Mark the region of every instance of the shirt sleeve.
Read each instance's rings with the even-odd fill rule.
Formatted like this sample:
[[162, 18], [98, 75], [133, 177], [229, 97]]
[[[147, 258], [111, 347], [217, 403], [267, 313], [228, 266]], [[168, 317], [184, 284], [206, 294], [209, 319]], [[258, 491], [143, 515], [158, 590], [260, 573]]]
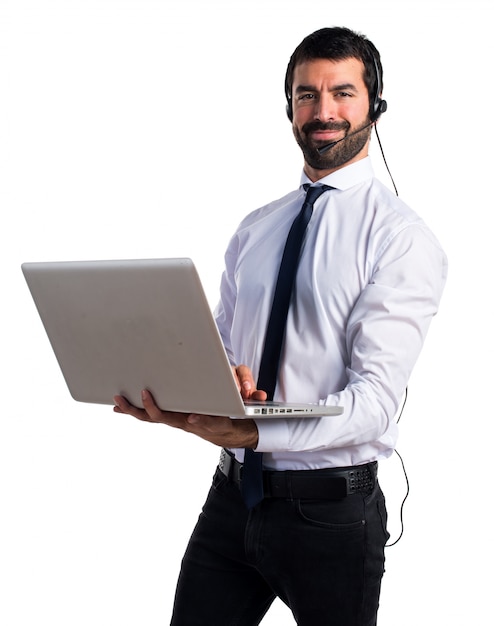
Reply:
[[[258, 422], [259, 436], [258, 452], [292, 451], [312, 451], [330, 448], [359, 446], [385, 439], [403, 396], [409, 378], [423, 345], [431, 320], [437, 311], [447, 275], [447, 261], [444, 253], [432, 234], [425, 226], [419, 223], [405, 227], [392, 238], [378, 255], [371, 278], [361, 292], [350, 314], [346, 328], [346, 344], [348, 363], [346, 370], [347, 384], [342, 390], [320, 399], [320, 403], [344, 406], [344, 414], [337, 417], [302, 420], [287, 420], [278, 426], [274, 421]], [[315, 375], [324, 375], [316, 370]]]

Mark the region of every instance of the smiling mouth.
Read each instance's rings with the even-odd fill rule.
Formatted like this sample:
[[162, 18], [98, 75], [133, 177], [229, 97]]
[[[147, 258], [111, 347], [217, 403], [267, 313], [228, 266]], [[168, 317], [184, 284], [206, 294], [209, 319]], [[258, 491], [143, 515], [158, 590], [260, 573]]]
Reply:
[[326, 130], [322, 130], [312, 131], [309, 135], [313, 140], [318, 141], [332, 141], [340, 138], [341, 133], [341, 129], [339, 130], [332, 130], [330, 131]]
[[302, 128], [302, 130], [309, 139], [317, 143], [321, 142], [324, 143], [335, 141], [344, 137], [346, 131], [350, 125], [343, 123], [333, 123], [323, 124], [320, 122], [312, 122], [305, 124]]

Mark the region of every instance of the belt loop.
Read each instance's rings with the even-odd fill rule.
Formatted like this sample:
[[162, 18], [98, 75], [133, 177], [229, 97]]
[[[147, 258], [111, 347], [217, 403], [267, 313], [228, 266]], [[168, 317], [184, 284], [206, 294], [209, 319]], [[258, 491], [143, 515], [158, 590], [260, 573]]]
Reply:
[[292, 501], [294, 500], [293, 496], [293, 487], [292, 489], [293, 484], [292, 477], [290, 473], [286, 471], [286, 483], [290, 501], [294, 502]]
[[368, 466], [373, 480], [375, 483], [377, 479], [378, 469], [378, 463], [379, 462], [375, 461], [368, 464]]

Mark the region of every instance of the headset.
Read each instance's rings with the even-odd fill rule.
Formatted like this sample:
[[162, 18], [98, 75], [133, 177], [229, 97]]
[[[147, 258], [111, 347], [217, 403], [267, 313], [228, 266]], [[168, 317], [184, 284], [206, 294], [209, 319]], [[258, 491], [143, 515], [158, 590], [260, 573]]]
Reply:
[[386, 112], [387, 108], [387, 101], [382, 99], [380, 95], [382, 92], [382, 79], [381, 74], [377, 60], [373, 54], [373, 61], [375, 70], [376, 80], [376, 89], [371, 107], [370, 118], [371, 122], [375, 122], [378, 120], [382, 113]]
[[[376, 82], [376, 89], [370, 107], [369, 116], [371, 123], [375, 123], [379, 118], [387, 109], [387, 102], [380, 97], [382, 90], [382, 80], [378, 62], [376, 57], [373, 53], [372, 56], [375, 70]], [[286, 112], [291, 123], [293, 120], [293, 113], [292, 98], [287, 89], [285, 80], [285, 94], [287, 99]]]

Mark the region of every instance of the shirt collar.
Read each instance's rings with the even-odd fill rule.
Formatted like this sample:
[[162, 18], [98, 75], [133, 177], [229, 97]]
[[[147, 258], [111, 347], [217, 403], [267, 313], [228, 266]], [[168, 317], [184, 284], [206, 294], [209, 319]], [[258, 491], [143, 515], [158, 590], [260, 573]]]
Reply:
[[[337, 189], [344, 190], [362, 182], [374, 176], [372, 165], [368, 156], [356, 162], [342, 168], [317, 181], [317, 184], [325, 184]], [[313, 184], [303, 171], [301, 179], [301, 185], [308, 183]]]

